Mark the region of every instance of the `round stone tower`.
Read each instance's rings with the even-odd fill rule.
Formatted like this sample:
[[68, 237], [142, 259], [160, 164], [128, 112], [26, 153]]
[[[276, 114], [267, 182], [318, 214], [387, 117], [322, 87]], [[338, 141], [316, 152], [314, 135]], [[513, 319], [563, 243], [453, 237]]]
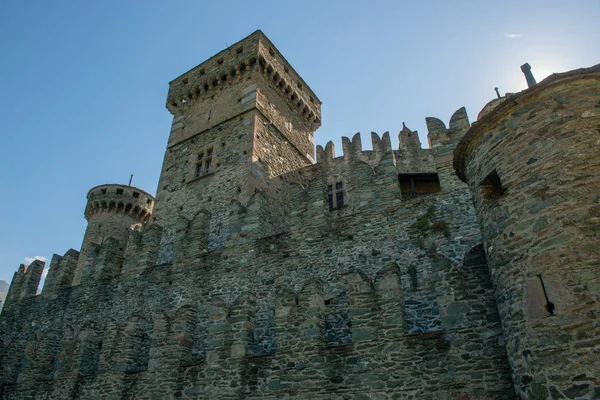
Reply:
[[115, 184], [106, 184], [92, 188], [87, 195], [88, 200], [84, 214], [88, 224], [82, 245], [77, 267], [74, 275], [73, 286], [81, 283], [83, 268], [87, 257], [86, 253], [91, 244], [101, 244], [109, 237], [117, 240], [120, 245], [118, 249], [118, 256], [123, 256], [131, 231], [145, 223], [151, 217], [154, 204], [154, 197], [142, 190], [135, 187]]
[[600, 193], [600, 64], [590, 68], [555, 74], [529, 89], [508, 97], [485, 109], [479, 121], [473, 124], [455, 150], [454, 165], [458, 176], [469, 185], [482, 229], [491, 275], [493, 280], [515, 387], [520, 399], [599, 398], [600, 359], [598, 353], [600, 338]]

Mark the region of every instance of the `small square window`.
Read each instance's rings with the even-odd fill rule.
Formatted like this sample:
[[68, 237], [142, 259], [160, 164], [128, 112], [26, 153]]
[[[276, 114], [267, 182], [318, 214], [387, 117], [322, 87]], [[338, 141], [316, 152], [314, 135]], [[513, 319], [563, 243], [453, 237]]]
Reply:
[[123, 194], [123, 189], [117, 188], [116, 190], [116, 194], [121, 195]]

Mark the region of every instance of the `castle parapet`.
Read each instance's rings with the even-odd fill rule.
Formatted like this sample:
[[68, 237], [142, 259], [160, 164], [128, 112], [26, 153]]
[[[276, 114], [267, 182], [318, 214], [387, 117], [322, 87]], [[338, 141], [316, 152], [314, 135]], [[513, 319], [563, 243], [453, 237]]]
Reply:
[[[347, 161], [354, 160], [369, 160], [376, 163], [387, 153], [392, 151], [392, 147], [389, 132], [385, 132], [381, 137], [375, 132], [371, 132], [372, 150], [363, 151], [362, 144], [361, 133], [356, 133], [351, 140], [347, 137], [342, 137], [342, 147], [343, 153], [342, 158]], [[316, 148], [317, 163], [330, 164], [331, 160], [336, 158], [334, 145], [332, 141], [329, 141], [324, 148], [318, 144]]]
[[435, 152], [437, 148], [442, 147], [442, 149], [450, 144], [453, 150], [458, 142], [463, 136], [466, 131], [470, 126], [469, 120], [465, 108], [463, 107], [455, 112], [450, 119], [449, 125], [448, 129], [442, 120], [432, 117], [426, 117], [426, 122], [428, 130], [428, 138], [431, 149]]
[[63, 257], [56, 254], [53, 255], [47, 277], [41, 294], [55, 296], [63, 289], [70, 287], [79, 257], [79, 252], [73, 249], [69, 249]]
[[14, 275], [5, 302], [4, 308], [8, 310], [11, 306], [28, 298], [36, 295], [37, 291], [42, 275], [46, 263], [40, 260], [35, 260], [28, 266], [22, 263], [18, 270]]
[[163, 232], [163, 228], [159, 225], [155, 223], [150, 225], [146, 225], [140, 230], [134, 230], [129, 240], [122, 273], [134, 271], [141, 272], [144, 268], [156, 264], [160, 247], [160, 242]]

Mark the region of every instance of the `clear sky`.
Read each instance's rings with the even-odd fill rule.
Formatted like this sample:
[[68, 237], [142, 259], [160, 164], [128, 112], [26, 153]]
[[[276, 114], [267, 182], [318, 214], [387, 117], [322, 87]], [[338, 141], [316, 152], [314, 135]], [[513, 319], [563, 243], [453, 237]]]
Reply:
[[36, 256], [51, 258], [53, 253], [63, 254], [71, 247], [79, 250], [86, 224], [83, 214], [88, 189], [103, 183], [126, 183], [133, 172], [135, 186], [155, 194], [172, 117], [164, 107], [169, 81], [259, 28], [263, 31], [322, 100], [322, 127], [316, 132], [316, 145], [333, 139], [341, 155], [340, 137], [363, 132], [363, 146], [370, 147], [369, 132], [390, 132], [395, 143], [403, 122], [418, 132], [425, 147], [425, 117], [434, 116], [447, 122], [454, 111], [465, 105], [472, 121], [485, 103], [495, 97], [494, 87], [498, 86], [502, 94], [526, 88], [519, 66], [528, 61], [538, 81], [551, 74], [600, 63], [600, 1], [569, 0], [557, 1], [379, 1], [323, 0], [281, 1], [111, 1], [43, 1], [1, 0], [0, 5], [0, 248], [0, 279], [10, 281], [19, 264]]

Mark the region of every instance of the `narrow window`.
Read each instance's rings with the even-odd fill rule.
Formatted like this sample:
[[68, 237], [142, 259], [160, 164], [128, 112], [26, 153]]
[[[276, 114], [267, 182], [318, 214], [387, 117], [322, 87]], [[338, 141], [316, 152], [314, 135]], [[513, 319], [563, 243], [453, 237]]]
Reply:
[[500, 198], [505, 192], [505, 188], [502, 187], [502, 183], [498, 175], [496, 170], [494, 170], [486, 176], [481, 183], [481, 187], [483, 191], [484, 196], [488, 199], [493, 200]]
[[330, 210], [331, 210], [343, 207], [345, 205], [344, 190], [343, 182], [336, 182], [335, 185], [333, 184], [328, 185], [328, 196], [329, 206]]

